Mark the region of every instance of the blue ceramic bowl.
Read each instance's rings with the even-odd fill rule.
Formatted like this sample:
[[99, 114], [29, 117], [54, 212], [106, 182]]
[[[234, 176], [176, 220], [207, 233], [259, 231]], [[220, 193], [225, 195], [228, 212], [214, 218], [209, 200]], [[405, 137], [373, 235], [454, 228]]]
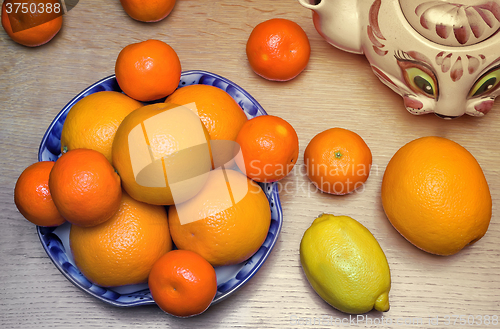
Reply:
[[[90, 282], [76, 267], [69, 246], [69, 232], [70, 224], [66, 223], [58, 227], [50, 228], [37, 226], [37, 231], [41, 242], [47, 254], [54, 264], [67, 279], [79, 288], [98, 299], [109, 304], [122, 307], [128, 307], [155, 303], [146, 284], [106, 288], [98, 286]], [[265, 262], [276, 242], [281, 229], [283, 217], [276, 183], [260, 184], [268, 199], [271, 209], [271, 224], [265, 241], [257, 252], [248, 260], [240, 264], [216, 268], [217, 280], [217, 292], [212, 304], [219, 302], [226, 298], [247, 283]], [[87, 95], [101, 91], [121, 91], [114, 75], [95, 83], [83, 91], [68, 103], [55, 118], [44, 135], [39, 150], [38, 161], [55, 161], [60, 155], [60, 140], [63, 124], [67, 114], [72, 106]], [[212, 85], [226, 91], [232, 96], [245, 112], [248, 118], [267, 114], [257, 101], [243, 89], [229, 80], [215, 74], [203, 71], [187, 71], [182, 73], [179, 88], [189, 85], [198, 84]]]

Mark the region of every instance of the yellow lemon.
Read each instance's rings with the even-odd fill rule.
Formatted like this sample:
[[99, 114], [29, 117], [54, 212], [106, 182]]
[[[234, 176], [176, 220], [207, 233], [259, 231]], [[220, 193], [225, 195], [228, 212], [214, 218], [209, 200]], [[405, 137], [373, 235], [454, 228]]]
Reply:
[[352, 218], [345, 216], [336, 216], [328, 214], [324, 214], [314, 220], [305, 233], [300, 244], [300, 260], [308, 281], [321, 298], [337, 309], [345, 313], [358, 314], [366, 313], [374, 308], [379, 311], [389, 311], [389, 293], [391, 285], [390, 270], [385, 255], [377, 241], [367, 228]]

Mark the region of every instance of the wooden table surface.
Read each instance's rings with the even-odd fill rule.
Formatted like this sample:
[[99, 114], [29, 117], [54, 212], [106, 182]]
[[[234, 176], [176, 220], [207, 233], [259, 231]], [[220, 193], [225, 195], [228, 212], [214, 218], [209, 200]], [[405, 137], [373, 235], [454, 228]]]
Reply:
[[[342, 320], [345, 326], [397, 328], [402, 327], [422, 327], [446, 327], [447, 319], [457, 328], [461, 318], [475, 317], [476, 324], [463, 327], [500, 327], [500, 179], [500, 107], [498, 101], [487, 116], [480, 118], [465, 116], [452, 121], [445, 121], [433, 115], [413, 116], [404, 109], [402, 99], [381, 83], [372, 72], [364, 56], [345, 53], [326, 43], [314, 28], [310, 12], [294, 0], [247, 0], [227, 1], [179, 0], [170, 16], [158, 23], [139, 23], [128, 17], [118, 1], [83, 0], [64, 17], [63, 29], [49, 44], [33, 49], [21, 46], [10, 40], [4, 31], [0, 30], [0, 210], [1, 222], [0, 247], [0, 328], [216, 328], [239, 327], [258, 328], [337, 327]], [[282, 117], [293, 125], [299, 136], [301, 157], [307, 144], [315, 134], [332, 127], [343, 127], [359, 133], [372, 150], [374, 167], [364, 189], [357, 193], [341, 197], [318, 193], [304, 174], [303, 160], [299, 160], [292, 174], [282, 181], [281, 199], [284, 215], [283, 227], [273, 251], [258, 273], [242, 288], [228, 299], [210, 308], [200, 316], [184, 319], [170, 317], [154, 305], [127, 309], [110, 306], [79, 290], [60, 273], [46, 255], [36, 233], [35, 226], [24, 219], [13, 203], [13, 191], [16, 180], [24, 168], [37, 161], [37, 151], [45, 131], [55, 116], [72, 97], [94, 82], [114, 73], [115, 58], [124, 46], [151, 38], [160, 39], [170, 44], [180, 56], [183, 70], [206, 70], [228, 78], [252, 94], [268, 113]], [[466, 147], [476, 158], [482, 167], [490, 187], [493, 200], [493, 215], [488, 232], [479, 242], [451, 257], [433, 256], [417, 249], [396, 232], [384, 215], [380, 195], [381, 182], [385, 167], [394, 153], [407, 142], [429, 134], [447, 137]], [[357, 322], [326, 304], [313, 290], [305, 278], [299, 260], [299, 243], [304, 232], [315, 218], [323, 212], [348, 215], [358, 220], [374, 234], [386, 254], [391, 270], [390, 310], [383, 314], [373, 311]], [[277, 17], [288, 18], [300, 24], [309, 36], [312, 49], [311, 59], [305, 71], [294, 80], [284, 83], [266, 81], [253, 73], [246, 60], [245, 45], [252, 28], [262, 21]], [[480, 316], [490, 320], [490, 326], [476, 325]], [[394, 323], [390, 325], [379, 325], [381, 321]]]

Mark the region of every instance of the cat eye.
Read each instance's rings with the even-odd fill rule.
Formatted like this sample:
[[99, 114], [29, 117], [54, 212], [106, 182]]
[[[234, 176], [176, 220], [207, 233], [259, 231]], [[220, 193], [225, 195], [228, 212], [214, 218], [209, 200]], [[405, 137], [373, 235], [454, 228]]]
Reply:
[[432, 78], [428, 74], [421, 70], [417, 68], [410, 68], [405, 71], [408, 75], [408, 83], [415, 88], [423, 92], [427, 95], [433, 98], [436, 97], [434, 84]]
[[498, 88], [500, 84], [500, 67], [496, 67], [489, 71], [484, 74], [474, 85], [469, 93], [469, 97], [475, 97], [482, 96], [488, 93], [492, 92]]
[[411, 60], [403, 60], [398, 58], [398, 64], [402, 71], [406, 84], [415, 92], [434, 99], [438, 98], [438, 90], [437, 81], [434, 74], [430, 68], [423, 64], [419, 62]]

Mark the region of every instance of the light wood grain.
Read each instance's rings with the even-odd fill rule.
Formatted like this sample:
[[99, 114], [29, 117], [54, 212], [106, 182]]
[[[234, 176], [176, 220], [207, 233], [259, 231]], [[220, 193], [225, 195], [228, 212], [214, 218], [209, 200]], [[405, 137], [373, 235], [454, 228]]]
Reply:
[[[63, 31], [47, 45], [31, 49], [15, 44], [0, 30], [0, 210], [2, 227], [0, 235], [0, 323], [2, 328], [224, 328], [231, 327], [264, 328], [337, 327], [334, 321], [348, 320], [349, 316], [333, 309], [317, 296], [305, 278], [299, 262], [299, 244], [303, 233], [320, 213], [327, 212], [352, 216], [365, 225], [376, 237], [386, 254], [392, 272], [391, 309], [386, 313], [370, 312], [368, 322], [358, 323], [358, 327], [429, 328], [428, 319], [439, 317], [439, 327], [445, 327], [445, 316], [486, 316], [500, 316], [500, 168], [500, 108], [498, 101], [491, 112], [483, 118], [464, 117], [448, 122], [431, 115], [416, 117], [404, 110], [401, 98], [377, 80], [363, 56], [345, 53], [327, 44], [314, 29], [310, 12], [292, 0], [205, 1], [201, 0], [179, 0], [170, 16], [159, 23], [147, 24], [134, 21], [125, 14], [118, 1], [82, 0], [64, 19]], [[213, 72], [228, 78], [250, 92], [268, 113], [282, 117], [296, 128], [300, 141], [300, 155], [313, 135], [328, 128], [338, 126], [358, 132], [372, 149], [374, 168], [363, 191], [340, 197], [318, 193], [304, 176], [303, 161], [299, 160], [293, 173], [281, 182], [281, 198], [284, 215], [283, 227], [276, 246], [265, 264], [249, 283], [231, 297], [194, 318], [178, 319], [167, 315], [154, 306], [125, 309], [109, 306], [82, 292], [63, 277], [47, 257], [36, 234], [35, 227], [21, 216], [13, 203], [13, 189], [17, 178], [24, 168], [36, 161], [39, 144], [45, 131], [55, 116], [71, 98], [89, 85], [113, 73], [116, 56], [125, 45], [150, 38], [160, 39], [170, 44], [178, 53], [184, 70], [199, 69]], [[493, 200], [493, 217], [487, 234], [476, 244], [451, 257], [432, 256], [415, 248], [396, 232], [385, 217], [380, 200], [380, 187], [384, 170], [392, 155], [404, 144], [416, 138], [429, 135], [445, 136], [461, 144], [474, 155], [482, 167], [490, 186]], [[253, 27], [260, 22], [275, 17], [289, 18], [300, 24], [309, 36], [312, 48], [311, 60], [306, 70], [294, 80], [284, 83], [269, 82], [255, 75], [248, 66], [245, 53], [246, 41]], [[375, 325], [369, 321], [393, 320], [393, 325]], [[403, 321], [424, 321], [413, 325], [397, 323]]]

